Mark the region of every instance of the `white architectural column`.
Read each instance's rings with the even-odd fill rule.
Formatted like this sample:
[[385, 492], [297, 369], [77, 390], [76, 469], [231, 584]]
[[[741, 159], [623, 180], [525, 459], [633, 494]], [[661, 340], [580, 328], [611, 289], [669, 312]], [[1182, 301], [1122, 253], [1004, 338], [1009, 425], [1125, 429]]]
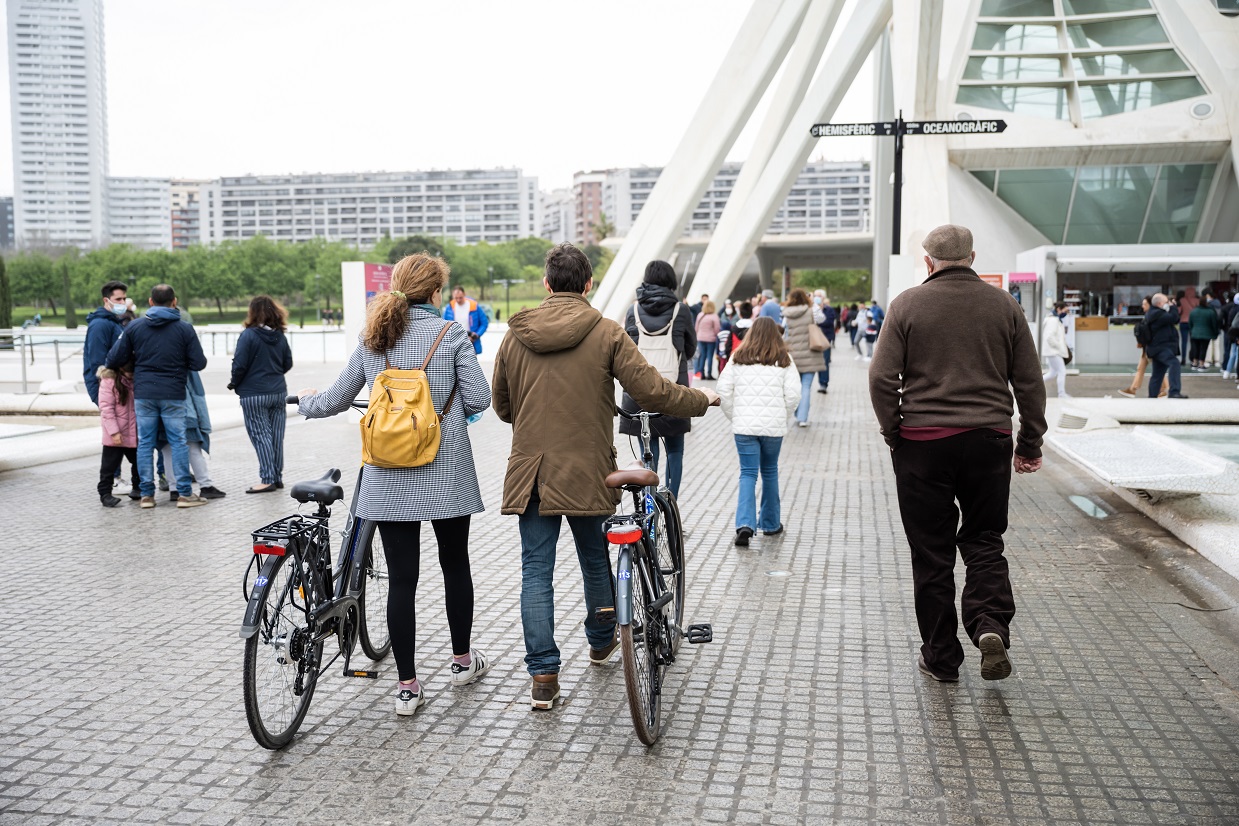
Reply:
[[[894, 164], [894, 138], [877, 136], [873, 140], [873, 159], [871, 171], [871, 202], [870, 211], [874, 240], [873, 262], [871, 269], [871, 295], [884, 305], [890, 281], [890, 260], [892, 237], [892, 179]], [[895, 116], [890, 34], [889, 29], [882, 37], [874, 53], [874, 120], [880, 122], [893, 120]]]
[[[892, 0], [867, 0], [858, 5], [823, 67], [780, 137], [770, 159], [747, 199], [730, 198], [720, 221], [720, 231], [726, 221], [732, 232], [716, 231], [694, 282], [692, 293], [725, 296], [739, 279], [746, 263], [756, 250], [761, 237], [816, 145], [809, 128], [816, 122], [829, 120], [891, 19]], [[738, 212], [738, 217], [728, 217], [731, 212]]]
[[669, 256], [686, 222], [786, 56], [811, 0], [756, 0], [685, 135], [659, 179], [592, 301], [609, 317], [621, 319], [643, 275], [647, 261]]

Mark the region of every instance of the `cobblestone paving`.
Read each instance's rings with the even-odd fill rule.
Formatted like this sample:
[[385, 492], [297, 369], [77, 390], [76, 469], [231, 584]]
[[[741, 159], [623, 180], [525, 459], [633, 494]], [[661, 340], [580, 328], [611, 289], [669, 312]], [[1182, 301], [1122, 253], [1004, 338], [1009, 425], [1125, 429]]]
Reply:
[[[886, 450], [874, 431], [860, 363], [839, 360], [830, 396], [814, 395], [811, 428], [788, 435], [782, 464], [785, 537], [757, 537], [747, 550], [730, 545], [737, 462], [724, 418], [715, 410], [690, 435], [683, 498], [689, 534], [688, 618], [715, 624], [715, 643], [686, 649], [668, 681], [663, 739], [648, 750], [632, 734], [619, 667], [589, 668], [577, 562], [560, 546], [558, 636], [565, 656], [563, 704], [550, 714], [529, 711], [519, 616], [519, 559], [515, 520], [497, 513], [509, 432], [490, 413], [472, 430], [488, 512], [475, 520], [472, 557], [477, 589], [475, 642], [495, 659], [495, 669], [475, 686], [452, 690], [440, 576], [433, 563], [423, 566], [419, 663], [431, 700], [413, 719], [392, 714], [393, 663], [384, 661], [379, 682], [326, 677], [295, 743], [279, 754], [257, 748], [247, 731], [241, 700], [241, 577], [249, 557], [248, 531], [288, 510], [285, 497], [243, 496], [256, 464], [241, 429], [218, 434], [211, 464], [229, 498], [192, 511], [101, 509], [94, 497], [95, 459], [0, 474], [0, 497], [7, 509], [5, 631], [0, 644], [0, 823], [430, 823], [626, 823], [1233, 824], [1239, 822], [1239, 674], [1234, 615], [1186, 610], [1235, 604], [1239, 589], [1214, 569], [1215, 586], [1198, 585], [1210, 568], [1151, 523], [1050, 457], [1047, 471], [1015, 482], [1009, 543], [1019, 611], [1013, 627], [1013, 677], [999, 684], [980, 681], [975, 650], [958, 685], [938, 684], [918, 675], [910, 574]], [[357, 461], [353, 424], [341, 420], [289, 424], [289, 480]], [[1093, 498], [1110, 516], [1092, 519], [1067, 501], [1069, 493]]]

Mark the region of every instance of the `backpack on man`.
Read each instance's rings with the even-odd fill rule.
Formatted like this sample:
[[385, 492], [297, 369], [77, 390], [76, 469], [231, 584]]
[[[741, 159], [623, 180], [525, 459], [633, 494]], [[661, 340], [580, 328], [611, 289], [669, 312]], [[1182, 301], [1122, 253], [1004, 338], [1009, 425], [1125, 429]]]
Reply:
[[441, 422], [451, 405], [457, 389], [454, 382], [441, 414], [435, 411], [426, 369], [452, 322], [443, 325], [420, 369], [404, 370], [393, 368], [385, 352], [384, 357], [386, 368], [377, 374], [371, 389], [369, 404], [360, 424], [362, 439], [362, 462], [375, 467], [392, 468], [409, 468], [430, 464], [436, 458], [440, 443]]
[[679, 378], [680, 354], [675, 348], [672, 332], [682, 303], [676, 301], [670, 321], [663, 329], [653, 332], [646, 329], [641, 320], [638, 303], [633, 304], [634, 319], [639, 333], [637, 345], [638, 350], [653, 367], [665, 378], [675, 383]]

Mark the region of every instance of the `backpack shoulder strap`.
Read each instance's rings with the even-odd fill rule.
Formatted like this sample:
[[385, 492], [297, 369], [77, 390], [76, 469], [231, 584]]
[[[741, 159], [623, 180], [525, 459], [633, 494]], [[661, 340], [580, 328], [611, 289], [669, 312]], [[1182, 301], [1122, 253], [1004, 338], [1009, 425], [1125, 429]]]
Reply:
[[633, 311], [635, 323], [641, 333], [648, 335], [650, 335], [650, 333], [643, 324], [640, 318], [639, 303], [634, 301], [633, 306]]
[[451, 324], [456, 322], [449, 321], [444, 324], [428, 353], [420, 369], [424, 372], [427, 368], [430, 361], [445, 335]]

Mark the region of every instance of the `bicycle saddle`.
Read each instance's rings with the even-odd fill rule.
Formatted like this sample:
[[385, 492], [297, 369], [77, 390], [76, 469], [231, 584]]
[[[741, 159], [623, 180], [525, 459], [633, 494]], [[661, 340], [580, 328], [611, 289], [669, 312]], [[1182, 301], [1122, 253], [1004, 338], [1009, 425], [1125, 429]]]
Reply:
[[344, 496], [342, 487], [336, 483], [340, 477], [340, 470], [333, 468], [322, 477], [316, 480], [299, 482], [294, 484], [290, 492], [290, 497], [303, 504], [310, 502], [316, 502], [326, 505], [342, 500]]
[[637, 466], [614, 471], [605, 478], [605, 483], [608, 488], [620, 488], [628, 486], [640, 487], [657, 486], [659, 481], [657, 473], [642, 466]]

